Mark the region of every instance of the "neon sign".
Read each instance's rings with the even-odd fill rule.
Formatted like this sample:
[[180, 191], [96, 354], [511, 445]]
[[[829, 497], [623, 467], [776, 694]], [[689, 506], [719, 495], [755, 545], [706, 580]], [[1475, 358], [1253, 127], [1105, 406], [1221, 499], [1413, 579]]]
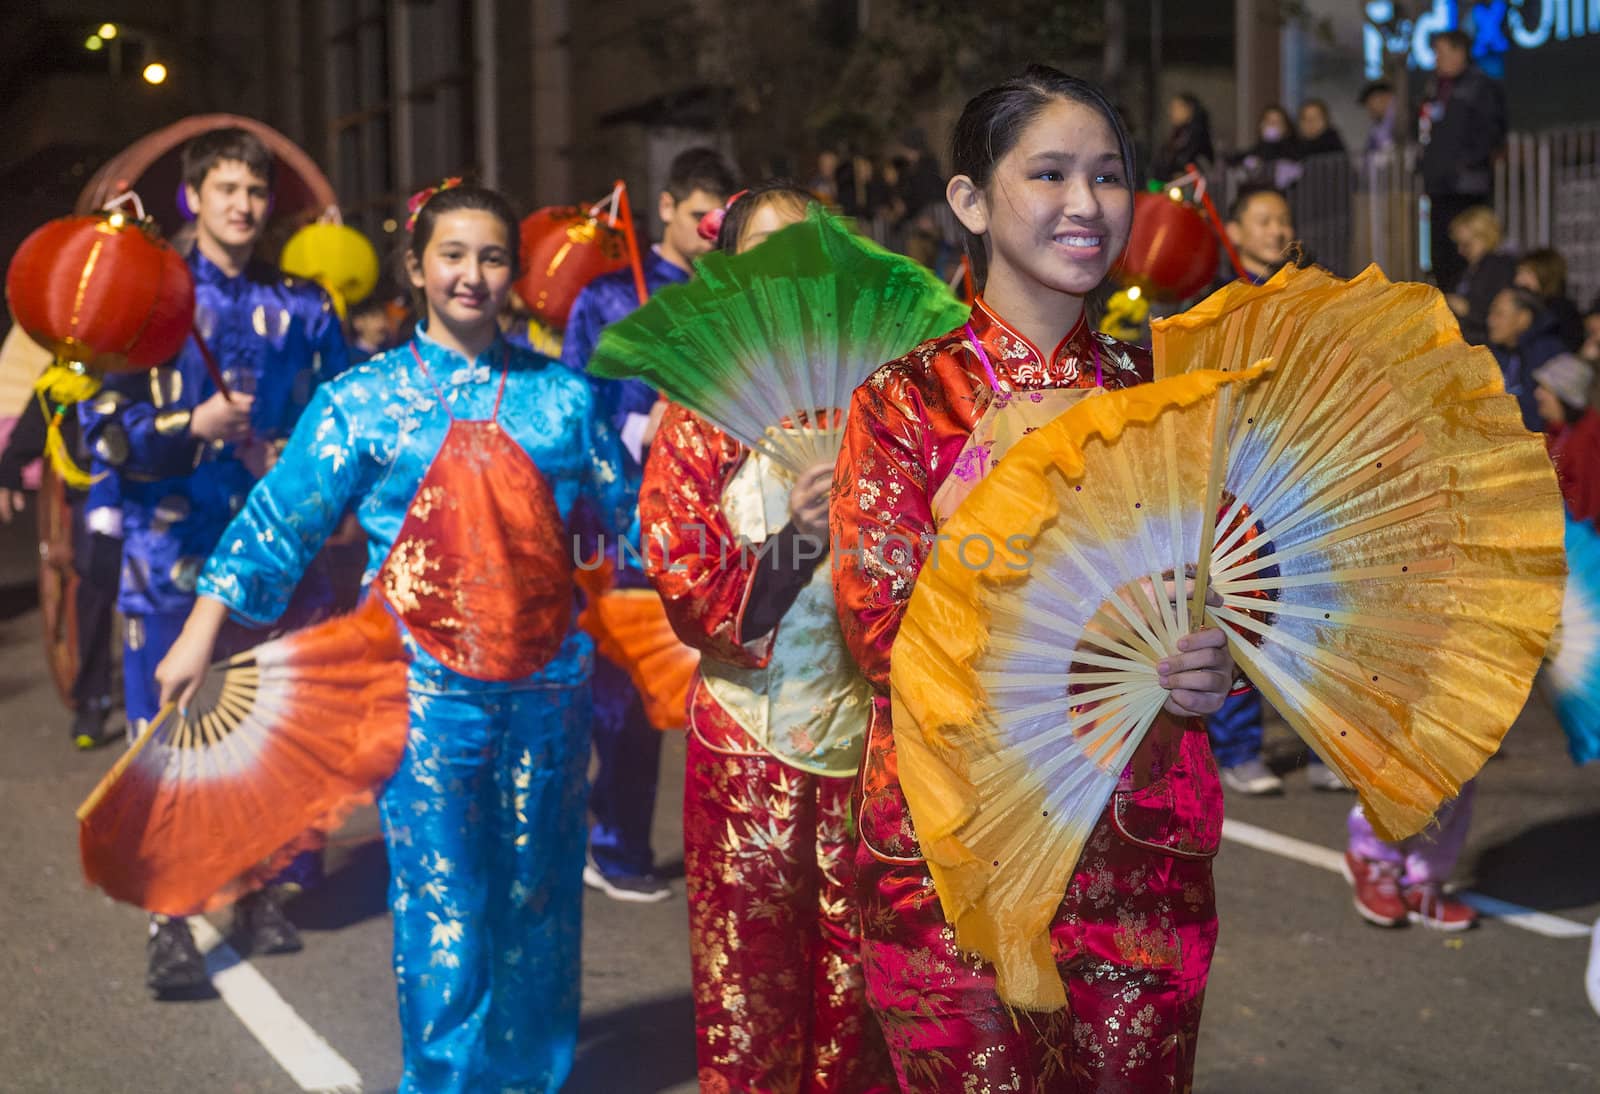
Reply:
[[1533, 50], [1555, 42], [1591, 35], [1600, 36], [1600, 0], [1435, 0], [1417, 17], [1397, 19], [1393, 0], [1367, 0], [1363, 48], [1367, 79], [1377, 79], [1383, 76], [1385, 53], [1404, 53], [1412, 67], [1431, 71], [1436, 61], [1428, 39], [1436, 33], [1460, 27], [1473, 35], [1473, 58], [1491, 72], [1502, 68], [1504, 55], [1512, 49]]

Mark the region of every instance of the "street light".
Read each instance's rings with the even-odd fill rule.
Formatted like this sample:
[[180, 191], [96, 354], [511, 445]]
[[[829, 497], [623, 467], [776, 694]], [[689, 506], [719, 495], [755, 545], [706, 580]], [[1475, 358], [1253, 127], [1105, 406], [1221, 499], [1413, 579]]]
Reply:
[[167, 67], [162, 62], [151, 62], [144, 67], [142, 74], [145, 81], [152, 85], [160, 85], [166, 80], [168, 73]]
[[87, 51], [96, 52], [102, 50], [106, 44], [100, 35], [90, 35], [85, 42], [85, 47]]
[[107, 41], [114, 39], [118, 36], [119, 30], [118, 25], [108, 22], [103, 24], [98, 28], [97, 35], [100, 39]]

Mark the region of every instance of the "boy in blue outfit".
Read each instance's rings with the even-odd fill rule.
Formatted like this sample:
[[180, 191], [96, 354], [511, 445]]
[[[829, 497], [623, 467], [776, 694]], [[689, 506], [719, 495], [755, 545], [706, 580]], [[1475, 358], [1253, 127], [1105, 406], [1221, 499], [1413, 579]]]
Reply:
[[[79, 411], [96, 472], [113, 473], [120, 493], [124, 544], [118, 604], [126, 620], [123, 669], [126, 713], [132, 738], [146, 730], [159, 711], [155, 671], [190, 613], [201, 568], [230, 521], [291, 431], [317, 384], [346, 368], [347, 353], [338, 317], [324, 291], [252, 257], [270, 213], [273, 156], [255, 134], [229, 127], [193, 139], [182, 151], [183, 191], [197, 231], [187, 260], [196, 285], [195, 329], [214, 353], [231, 394], [218, 391], [192, 338], [170, 363], [146, 374], [110, 376], [99, 396]], [[156, 917], [152, 923], [147, 984], [159, 996], [193, 991], [206, 981], [204, 963], [182, 918]], [[282, 884], [253, 894], [236, 907], [236, 928], [243, 944], [257, 953], [300, 949], [299, 936], [280, 906], [297, 877], [285, 875]]]
[[[594, 708], [593, 741], [599, 762], [589, 800], [593, 817], [584, 882], [617, 900], [648, 903], [667, 899], [671, 890], [654, 875], [650, 834], [659, 772], [660, 736], [646, 718], [642, 700], [625, 671], [597, 653], [593, 684]], [[659, 196], [658, 212], [664, 227], [661, 241], [642, 257], [647, 293], [691, 278], [693, 259], [712, 247], [697, 231], [702, 216], [724, 204], [737, 185], [732, 170], [716, 151], [691, 147], [673, 160], [666, 188]], [[583, 373], [604, 327], [629, 315], [640, 303], [631, 268], [595, 278], [576, 298], [564, 334], [561, 359], [568, 367]], [[658, 417], [652, 414], [658, 394], [644, 381], [592, 378], [596, 413], [607, 421], [622, 439], [629, 480], [636, 484]], [[617, 559], [617, 586], [649, 588], [647, 579], [622, 550]]]

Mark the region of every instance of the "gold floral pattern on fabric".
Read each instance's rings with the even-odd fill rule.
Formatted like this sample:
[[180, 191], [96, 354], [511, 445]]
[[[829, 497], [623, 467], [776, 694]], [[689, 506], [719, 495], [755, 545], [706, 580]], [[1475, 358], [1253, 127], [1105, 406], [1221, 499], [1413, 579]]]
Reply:
[[850, 780], [800, 772], [760, 749], [703, 691], [698, 691], [690, 733], [684, 819], [699, 1076], [702, 1090], [885, 1094], [895, 1089], [880, 1035], [866, 1007], [859, 957], [859, 924], [851, 894], [854, 840], [849, 817]]
[[492, 422], [454, 422], [413, 501], [379, 578], [380, 589], [405, 623], [410, 637], [450, 669], [477, 680], [506, 681], [523, 678], [546, 663], [559, 649], [570, 626], [573, 603], [570, 556], [564, 542], [564, 523], [543, 474], [521, 448]]
[[[879, 696], [887, 695], [889, 655], [917, 576], [937, 539], [939, 521], [934, 498], [960, 493], [946, 484], [973, 460], [974, 430], [983, 432], [997, 402], [980, 359], [962, 327], [877, 370], [855, 393], [836, 473], [830, 519], [833, 544], [853, 547], [855, 557], [836, 551], [833, 562], [835, 592], [844, 640]], [[971, 314], [971, 330], [989, 355], [1001, 389], [1015, 406], [1031, 406], [1023, 392], [1050, 392], [1042, 403], [1057, 401], [1057, 390], [1093, 388], [1098, 358], [1103, 385], [1113, 390], [1149, 380], [1152, 366], [1147, 352], [1077, 325], [1045, 364], [1044, 355], [979, 302]], [[862, 771], [860, 814], [864, 839], [889, 861], [920, 858], [909, 812], [899, 791], [886, 698], [875, 711]]]

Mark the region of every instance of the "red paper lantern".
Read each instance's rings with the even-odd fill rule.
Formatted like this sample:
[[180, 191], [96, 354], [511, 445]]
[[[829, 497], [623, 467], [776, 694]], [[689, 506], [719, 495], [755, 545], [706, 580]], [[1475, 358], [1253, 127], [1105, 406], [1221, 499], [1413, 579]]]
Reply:
[[1190, 203], [1163, 193], [1140, 192], [1135, 198], [1133, 223], [1129, 241], [1118, 271], [1118, 279], [1126, 286], [1139, 286], [1143, 292], [1161, 300], [1174, 301], [1188, 299], [1208, 287], [1216, 276], [1219, 263], [1217, 241], [1201, 212]]
[[529, 215], [520, 225], [521, 259], [525, 271], [513, 287], [534, 315], [556, 329], [564, 329], [576, 296], [591, 280], [629, 265], [625, 233], [583, 207], [546, 207]]
[[32, 233], [16, 251], [7, 272], [6, 291], [13, 318], [33, 340], [51, 351], [58, 362], [76, 364], [92, 372], [138, 372], [161, 364], [176, 355], [192, 326], [194, 307], [193, 279], [183, 258], [157, 234], [152, 223], [116, 213], [74, 216], [53, 220]]

